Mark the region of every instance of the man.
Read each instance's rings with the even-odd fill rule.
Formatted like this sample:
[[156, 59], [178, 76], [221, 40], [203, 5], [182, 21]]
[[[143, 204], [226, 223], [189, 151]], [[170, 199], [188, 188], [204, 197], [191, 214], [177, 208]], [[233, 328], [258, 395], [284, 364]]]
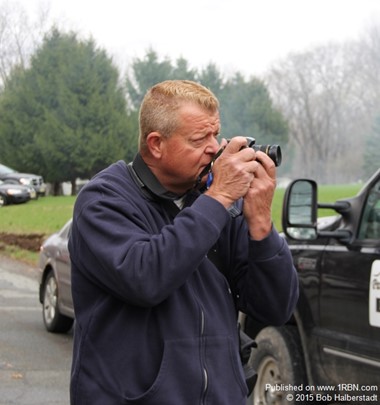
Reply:
[[[298, 295], [297, 278], [287, 246], [271, 224], [271, 204], [275, 187], [275, 166], [269, 157], [246, 146], [246, 138], [238, 137], [218, 145], [220, 126], [217, 98], [200, 84], [188, 81], [167, 81], [152, 87], [144, 98], [140, 111], [140, 151], [130, 166], [120, 160], [95, 176], [82, 190], [77, 199], [69, 247], [72, 261], [72, 288], [76, 317], [71, 387], [71, 405], [114, 405], [130, 404], [159, 405], [244, 405], [246, 400], [247, 388], [239, 355], [239, 339], [237, 329], [237, 309], [264, 323], [278, 325], [287, 321], [293, 311]], [[206, 178], [198, 179], [221, 147], [225, 150], [213, 163], [207, 191], [199, 193], [198, 184], [204, 185]], [[223, 271], [210, 258], [214, 255], [228, 272]]]

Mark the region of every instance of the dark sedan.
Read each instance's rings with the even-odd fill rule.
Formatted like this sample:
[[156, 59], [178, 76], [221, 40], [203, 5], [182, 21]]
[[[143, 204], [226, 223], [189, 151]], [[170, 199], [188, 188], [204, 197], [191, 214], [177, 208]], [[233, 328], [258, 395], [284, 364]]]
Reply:
[[65, 333], [69, 331], [73, 324], [74, 314], [71, 291], [71, 271], [69, 254], [67, 244], [71, 226], [71, 220], [66, 223], [62, 229], [48, 238], [42, 245], [40, 249], [39, 265], [40, 271], [40, 278], [39, 299], [43, 307], [42, 310], [43, 321], [46, 328], [49, 332], [58, 333]]
[[5, 181], [0, 180], [0, 207], [10, 204], [15, 204], [24, 203], [28, 201], [32, 198], [36, 198], [36, 193], [34, 189], [30, 187], [17, 184], [13, 184], [4, 182]]
[[4, 165], [0, 164], [0, 179], [8, 183], [18, 184], [35, 188], [36, 194], [36, 198], [39, 196], [44, 196], [46, 193], [46, 185], [42, 176], [37, 175], [28, 173], [22, 173], [18, 172], [11, 168]]

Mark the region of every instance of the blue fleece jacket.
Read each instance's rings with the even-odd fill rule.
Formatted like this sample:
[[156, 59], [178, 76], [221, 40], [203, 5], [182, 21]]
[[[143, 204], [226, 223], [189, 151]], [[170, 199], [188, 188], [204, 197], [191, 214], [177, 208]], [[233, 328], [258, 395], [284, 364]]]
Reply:
[[[278, 325], [287, 321], [295, 306], [298, 294], [297, 277], [287, 245], [274, 229], [266, 239], [261, 241], [251, 241], [243, 215], [233, 219], [221, 204], [206, 195], [201, 195], [173, 219], [158, 200], [148, 198], [134, 179], [125, 162], [119, 161], [95, 176], [80, 192], [75, 205], [73, 223], [69, 244], [72, 266], [72, 290], [76, 317], [71, 384], [71, 405], [123, 405], [127, 404], [152, 405], [245, 405], [247, 390], [239, 354], [236, 309], [241, 310], [263, 323]], [[230, 270], [229, 282], [206, 256], [211, 247], [216, 247], [222, 260]]]

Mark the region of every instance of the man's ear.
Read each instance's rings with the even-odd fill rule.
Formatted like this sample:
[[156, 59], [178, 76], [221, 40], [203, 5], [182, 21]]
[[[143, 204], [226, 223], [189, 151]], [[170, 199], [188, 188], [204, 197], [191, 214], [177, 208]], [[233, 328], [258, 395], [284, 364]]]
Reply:
[[152, 156], [158, 159], [162, 156], [162, 149], [163, 139], [162, 135], [158, 132], [152, 132], [147, 136], [146, 140], [146, 144], [149, 151]]

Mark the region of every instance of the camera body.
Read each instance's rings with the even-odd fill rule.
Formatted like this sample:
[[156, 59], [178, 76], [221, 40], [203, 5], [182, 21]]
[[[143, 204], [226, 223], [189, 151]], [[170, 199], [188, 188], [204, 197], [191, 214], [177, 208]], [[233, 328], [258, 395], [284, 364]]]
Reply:
[[260, 151], [263, 152], [271, 158], [275, 164], [276, 167], [280, 166], [280, 165], [282, 161], [282, 156], [281, 149], [279, 145], [256, 145], [256, 141], [255, 138], [251, 137], [246, 137], [248, 144], [248, 146], [256, 151]]
[[[259, 151], [263, 152], [271, 158], [274, 163], [276, 167], [280, 166], [282, 159], [281, 149], [279, 145], [256, 145], [256, 140], [252, 137], [246, 137], [247, 141], [247, 146], [255, 150], [255, 151]], [[209, 188], [213, 180], [212, 167], [215, 161], [223, 152], [224, 148], [221, 148], [215, 155], [213, 159], [202, 171], [199, 175], [195, 184], [194, 189], [201, 187], [201, 182], [203, 177], [207, 175], [206, 188]]]

